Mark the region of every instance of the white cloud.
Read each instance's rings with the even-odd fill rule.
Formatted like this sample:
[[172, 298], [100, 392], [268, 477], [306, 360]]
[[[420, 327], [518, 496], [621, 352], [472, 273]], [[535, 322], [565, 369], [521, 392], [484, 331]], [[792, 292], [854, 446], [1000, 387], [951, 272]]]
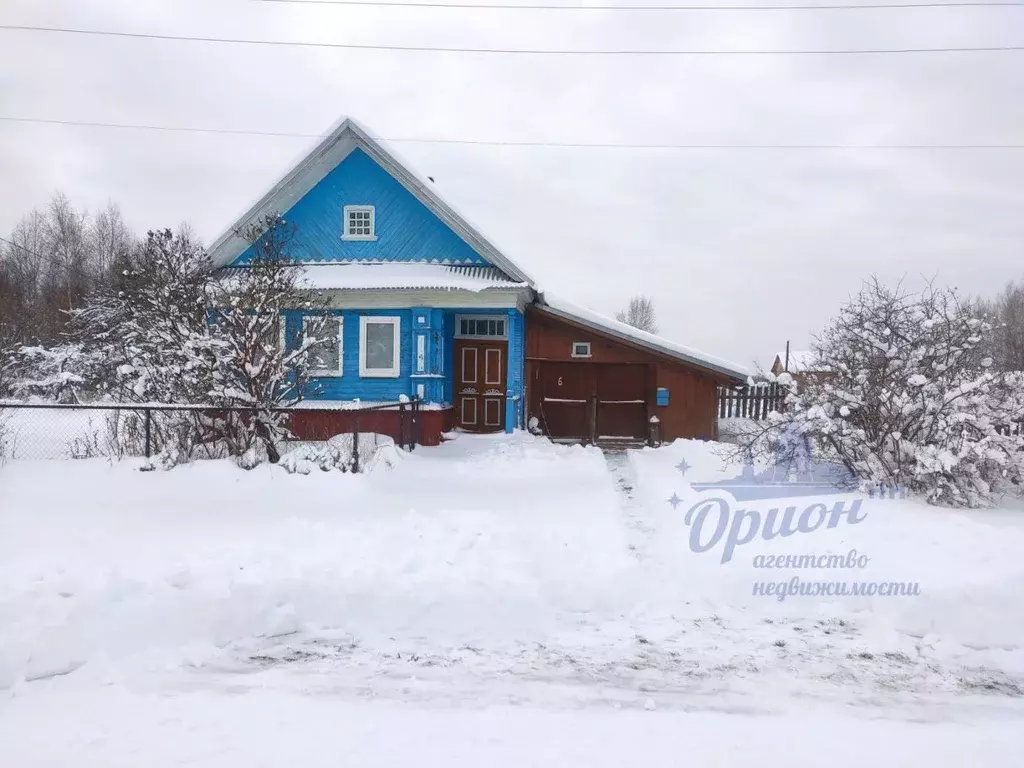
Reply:
[[[470, 218], [547, 286], [609, 314], [639, 291], [654, 296], [665, 336], [743, 362], [766, 359], [789, 338], [801, 348], [864, 276], [874, 271], [888, 279], [934, 275], [966, 292], [991, 292], [1020, 274], [1024, 224], [1024, 151], [622, 150], [482, 147], [401, 143], [395, 148], [432, 176]], [[843, 143], [1015, 142], [1024, 132], [1022, 54], [799, 57], [504, 57], [371, 51], [334, 51], [74, 37], [0, 31], [2, 114], [53, 118], [317, 133], [348, 113], [382, 136], [590, 142]], [[3, 22], [283, 39], [551, 48], [810, 48], [1015, 44], [1012, 9], [648, 14], [310, 7], [242, 2], [96, 0], [88, 5], [7, 0]], [[115, 199], [138, 230], [190, 221], [208, 239], [283, 172], [308, 142], [299, 139], [199, 135], [0, 123], [0, 232], [58, 188], [90, 208]]]

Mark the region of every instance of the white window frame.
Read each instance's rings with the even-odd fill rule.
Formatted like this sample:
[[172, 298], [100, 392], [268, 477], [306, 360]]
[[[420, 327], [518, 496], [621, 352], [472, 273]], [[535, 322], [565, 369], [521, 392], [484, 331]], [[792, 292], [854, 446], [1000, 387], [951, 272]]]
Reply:
[[[362, 315], [360, 319], [360, 338], [359, 365], [360, 377], [371, 378], [396, 378], [400, 377], [401, 359], [401, 317], [394, 316]], [[394, 343], [394, 354], [393, 367], [386, 369], [380, 368], [368, 369], [366, 363], [367, 341], [366, 342], [367, 327], [369, 323], [384, 324], [392, 324]]]
[[[591, 342], [584, 342], [574, 341], [572, 344], [571, 357], [576, 358], [590, 358], [592, 355], [592, 351]], [[585, 347], [585, 352], [578, 352], [578, 347]]]
[[[309, 376], [314, 377], [342, 377], [344, 372], [344, 318], [340, 315], [327, 315], [327, 319], [338, 322], [338, 334], [337, 338], [338, 352], [338, 369], [310, 369]], [[307, 324], [315, 320], [318, 321], [323, 318], [320, 316], [302, 316], [302, 334], [300, 342], [304, 342], [306, 335], [306, 330]]]
[[[495, 340], [507, 340], [509, 337], [509, 331], [510, 319], [507, 315], [499, 314], [485, 314], [475, 315], [461, 314], [455, 316], [455, 338], [466, 339]], [[500, 320], [504, 323], [503, 328], [505, 332], [501, 335], [461, 334], [461, 320]]]
[[[343, 229], [342, 240], [351, 241], [377, 241], [375, 226], [375, 206], [371, 205], [347, 205], [343, 207]], [[350, 212], [369, 212], [370, 235], [356, 234], [350, 233]]]

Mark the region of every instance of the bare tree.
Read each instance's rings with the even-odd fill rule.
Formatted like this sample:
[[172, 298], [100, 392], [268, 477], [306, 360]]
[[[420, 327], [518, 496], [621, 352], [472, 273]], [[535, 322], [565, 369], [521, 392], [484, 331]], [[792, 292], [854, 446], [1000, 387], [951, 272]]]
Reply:
[[981, 310], [993, 326], [989, 347], [995, 366], [1002, 371], [1024, 371], [1024, 283], [1009, 282], [1001, 294], [992, 300], [979, 302]]
[[57, 192], [45, 209], [32, 211], [19, 221], [0, 247], [0, 269], [3, 273], [0, 307], [0, 323], [4, 328], [3, 333], [21, 344], [53, 344], [63, 340], [69, 330], [69, 312], [85, 305], [87, 297], [123, 280], [125, 270], [130, 269], [129, 257], [136, 239], [125, 224], [116, 205], [112, 202], [93, 217], [76, 208], [66, 196]]
[[107, 205], [95, 215], [88, 229], [88, 240], [91, 264], [96, 282], [105, 283], [113, 270], [126, 268], [129, 257], [135, 242], [135, 237], [124, 222], [119, 208], [113, 201], [108, 201]]
[[633, 327], [649, 333], [656, 334], [658, 330], [652, 298], [644, 295], [636, 295], [630, 299], [628, 307], [616, 314], [616, 319]]

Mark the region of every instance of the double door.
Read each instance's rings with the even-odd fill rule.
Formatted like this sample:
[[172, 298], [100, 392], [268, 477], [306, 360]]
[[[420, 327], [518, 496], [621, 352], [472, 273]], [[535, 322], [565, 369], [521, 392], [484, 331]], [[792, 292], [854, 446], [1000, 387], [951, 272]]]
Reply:
[[507, 340], [497, 341], [467, 339], [456, 340], [454, 348], [456, 424], [463, 430], [475, 432], [496, 432], [504, 430], [507, 377]]

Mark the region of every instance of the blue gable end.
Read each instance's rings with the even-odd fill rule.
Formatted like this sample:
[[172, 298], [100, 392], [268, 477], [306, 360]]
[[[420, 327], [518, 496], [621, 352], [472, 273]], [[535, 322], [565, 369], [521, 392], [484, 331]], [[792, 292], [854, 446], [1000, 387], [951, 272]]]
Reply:
[[[356, 148], [339, 164], [287, 211], [279, 211], [297, 230], [293, 247], [297, 258], [304, 262], [420, 262], [444, 264], [487, 265], [487, 261], [360, 148]], [[344, 209], [346, 205], [374, 205], [376, 241], [347, 241], [342, 239]], [[251, 249], [247, 249], [233, 264], [240, 265], [252, 259]]]

